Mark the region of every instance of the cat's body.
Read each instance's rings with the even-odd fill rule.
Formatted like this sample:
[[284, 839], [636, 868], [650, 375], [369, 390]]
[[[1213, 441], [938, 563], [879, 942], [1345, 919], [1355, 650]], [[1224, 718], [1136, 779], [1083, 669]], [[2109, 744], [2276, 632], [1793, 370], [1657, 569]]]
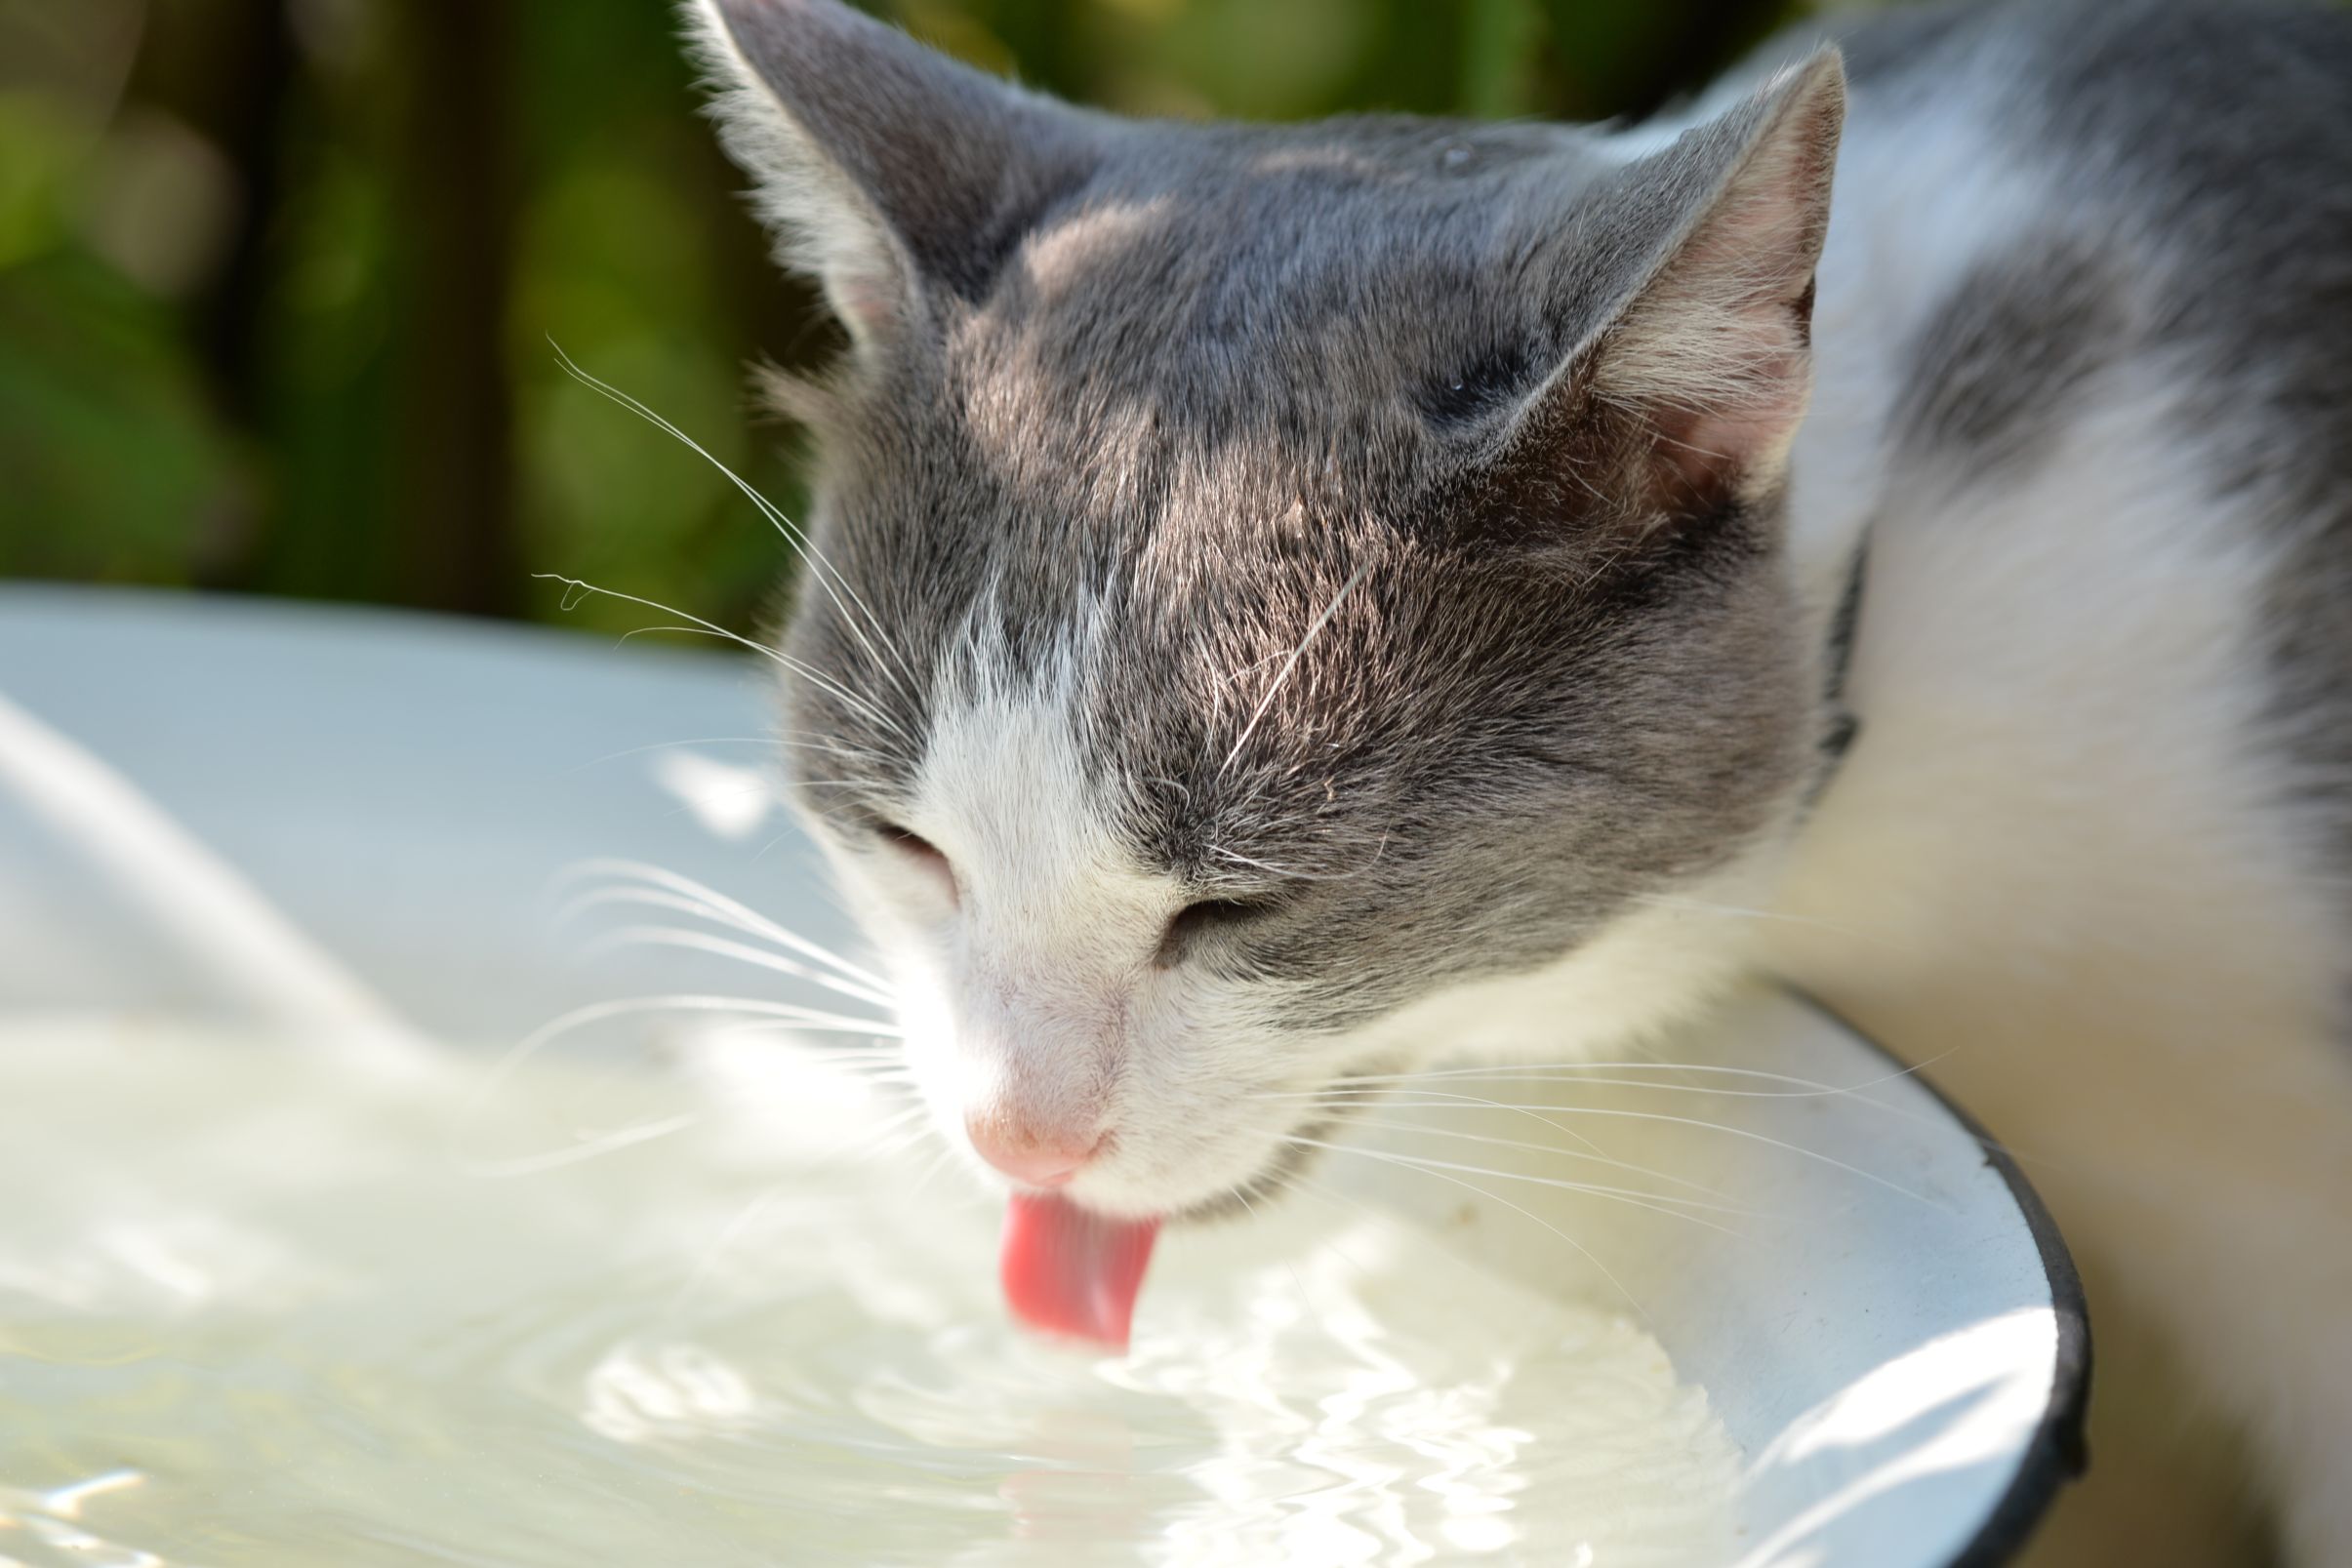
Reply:
[[1854, 84], [1819, 293], [1815, 398], [1792, 458], [1791, 548], [1817, 603], [1836, 591], [1845, 549], [1867, 530], [1868, 582], [1845, 687], [1862, 734], [1756, 905], [1756, 962], [1820, 993], [1949, 1083], [2022, 1153], [2117, 1308], [2155, 1318], [2200, 1384], [2183, 1398], [2246, 1422], [2258, 1473], [2292, 1499], [2285, 1526], [2298, 1562], [2352, 1563], [2352, 34], [2342, 15], [2122, 6], [2007, 8], [1945, 32], [1905, 20], [1848, 45]]
[[1897, 16], [1846, 35], [1853, 84], [1823, 240], [1823, 190], [1845, 99], [1834, 60], [1726, 89], [1678, 124], [1604, 132], [1367, 121], [1277, 131], [1129, 126], [1015, 94], [810, 0], [710, 0], [732, 128], [800, 262], [821, 275], [858, 345], [832, 385], [794, 393], [825, 445], [823, 552], [789, 642], [796, 724], [826, 738], [810, 807], [908, 995], [925, 1091], [992, 1163], [1051, 1201], [1138, 1226], [1280, 1185], [1300, 1092], [1445, 1054], [1621, 1051], [1758, 970], [1796, 980], [1949, 1082], [2025, 1157], [2077, 1245], [2251, 1436], [2297, 1564], [2352, 1564], [2352, 16], [2123, 3]]

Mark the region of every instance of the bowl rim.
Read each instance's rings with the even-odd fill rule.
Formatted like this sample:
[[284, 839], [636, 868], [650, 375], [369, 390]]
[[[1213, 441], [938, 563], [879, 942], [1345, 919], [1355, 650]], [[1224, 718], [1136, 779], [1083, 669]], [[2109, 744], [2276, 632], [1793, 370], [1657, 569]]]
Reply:
[[1923, 1070], [1915, 1069], [1816, 993], [1784, 981], [1781, 986], [1919, 1084], [1982, 1149], [1986, 1163], [2003, 1179], [2035, 1245], [2048, 1288], [2056, 1337], [2051, 1385], [2038, 1427], [2023, 1448], [2009, 1484], [1969, 1542], [1948, 1563], [1946, 1568], [2000, 1568], [2014, 1561], [2042, 1523], [2060, 1490], [2087, 1470], [2089, 1459], [2086, 1430], [2091, 1387], [2093, 1354], [2089, 1313], [2081, 1276], [2056, 1222], [2013, 1157], [1974, 1116]]
[[[2043, 1522], [2061, 1488], [2088, 1468], [2087, 1427], [2093, 1358], [2089, 1314], [2081, 1277], [2057, 1224], [2012, 1155], [1925, 1071], [1916, 1070], [1821, 996], [1783, 979], [1777, 986], [1922, 1087], [1964, 1133], [1978, 1145], [1986, 1164], [2000, 1175], [2035, 1247], [2043, 1268], [2055, 1339], [2050, 1384], [2034, 1430], [2019, 1449], [2008, 1482], [1966, 1544], [1945, 1561], [1945, 1568], [2000, 1568], [2014, 1561]], [[302, 624], [335, 633], [357, 624], [374, 630], [447, 635], [454, 630], [514, 645], [527, 638], [548, 648], [565, 639], [546, 637], [543, 629], [433, 616], [385, 607], [329, 605], [242, 594], [158, 591], [106, 586], [0, 582], [0, 607], [33, 606], [48, 610], [153, 612], [158, 609], [192, 610], [210, 625], [231, 621], [281, 631]]]

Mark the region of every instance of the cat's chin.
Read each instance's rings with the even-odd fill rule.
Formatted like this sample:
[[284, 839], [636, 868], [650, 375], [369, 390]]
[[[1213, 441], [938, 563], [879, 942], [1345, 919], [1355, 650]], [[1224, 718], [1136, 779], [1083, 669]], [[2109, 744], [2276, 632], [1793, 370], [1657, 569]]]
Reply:
[[[1287, 1142], [1278, 1145], [1259, 1170], [1245, 1180], [1169, 1213], [1168, 1223], [1180, 1225], [1201, 1224], [1251, 1219], [1263, 1214], [1269, 1205], [1283, 1200], [1293, 1188], [1293, 1179], [1303, 1173], [1322, 1151], [1310, 1144]], [[1326, 1118], [1301, 1123], [1290, 1131], [1293, 1138], [1319, 1141], [1328, 1140], [1336, 1125]]]
[[[1134, 1180], [1113, 1170], [1090, 1171], [1051, 1189], [1062, 1200], [1107, 1222], [1186, 1226], [1250, 1219], [1288, 1195], [1294, 1178], [1306, 1171], [1322, 1151], [1315, 1146], [1330, 1139], [1339, 1127], [1338, 1121], [1326, 1116], [1308, 1119], [1282, 1130], [1270, 1144], [1264, 1157], [1237, 1180], [1210, 1180], [1186, 1183]], [[1004, 1188], [1010, 1198], [1036, 1190], [1015, 1184]]]

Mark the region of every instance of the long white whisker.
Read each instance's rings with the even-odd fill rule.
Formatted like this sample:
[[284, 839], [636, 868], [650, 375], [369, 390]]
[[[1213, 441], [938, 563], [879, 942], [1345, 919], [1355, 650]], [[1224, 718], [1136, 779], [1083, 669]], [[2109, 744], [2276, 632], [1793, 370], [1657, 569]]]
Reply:
[[[1394, 1089], [1354, 1090], [1342, 1085], [1337, 1085], [1318, 1091], [1265, 1093], [1252, 1096], [1257, 1099], [1316, 1102], [1326, 1108], [1349, 1109], [1360, 1105], [1383, 1104], [1398, 1106], [1406, 1104], [1396, 1100], [1376, 1101], [1365, 1097], [1396, 1094]], [[1597, 1143], [1574, 1129], [1550, 1120], [1537, 1107], [1512, 1105], [1472, 1095], [1448, 1094], [1445, 1099], [1471, 1103], [1527, 1117], [1575, 1142], [1598, 1157], [1604, 1157]], [[1421, 1091], [1426, 1095], [1437, 1095], [1440, 1091]]]
[[1668, 1072], [1712, 1071], [1800, 1086], [1784, 1089], [1746, 1089], [1616, 1076], [1592, 1076], [1583, 1069], [1602, 1064], [1581, 1064], [1557, 1068], [1446, 1070], [1397, 1074], [1351, 1074], [1351, 1082], [1399, 1085], [1407, 1089], [1423, 1079], [1498, 1083], [1521, 1080], [1747, 1099], [1848, 1099], [1860, 1107], [1927, 1125], [1942, 1125], [1940, 1119], [1910, 1108], [1861, 1097], [1863, 1091], [1895, 1081], [1920, 1070], [1908, 1067], [1852, 1085], [1836, 1085], [1760, 1070], [1686, 1065], [1613, 1064], [1608, 1065]]
[[608, 752], [573, 765], [565, 771], [571, 774], [608, 763], [649, 753], [696, 746], [748, 745], [793, 750], [815, 750], [845, 757], [881, 760], [881, 754], [865, 748], [842, 745], [824, 731], [779, 730], [766, 735], [694, 738], [638, 745]]
[[1727, 1234], [1739, 1234], [1727, 1227], [1660, 1201], [1657, 1196], [1629, 1189], [1479, 1166], [1387, 1150], [1378, 1150], [1286, 1135], [1285, 1142], [1345, 1153], [1367, 1155], [1421, 1169], [1466, 1173], [1497, 1180], [1521, 1182], [1569, 1192], [1605, 1198], [1664, 1216], [1680, 1219]]
[[[1890, 1180], [1820, 1152], [1747, 1129], [1698, 1118], [1620, 1107], [1543, 1105], [1539, 1109], [1560, 1114], [1642, 1120], [1684, 1126], [1726, 1135], [1767, 1146], [1832, 1167], [1926, 1206], [1943, 1212], [1947, 1206]], [[1483, 1106], [1498, 1109], [1525, 1109], [1538, 1107], [1514, 1106], [1469, 1097], [1436, 1096], [1433, 1103], [1399, 1099], [1383, 1102], [1397, 1108], [1466, 1108], [1470, 1106]]]
[[1901, 951], [1910, 951], [1907, 945], [1893, 941], [1883, 933], [1776, 910], [1761, 909], [1715, 903], [1675, 895], [1646, 893], [1629, 895], [1631, 901], [1658, 907], [1733, 918], [1780, 923], [1814, 929], [1870, 942]]
[[[1397, 1098], [1333, 1099], [1316, 1106], [1318, 1111], [1339, 1113], [1349, 1125], [1370, 1122], [1359, 1114], [1362, 1108], [1489, 1109], [1522, 1115], [1581, 1145], [1582, 1148], [1565, 1148], [1550, 1144], [1529, 1144], [1525, 1146], [1625, 1172], [1684, 1188], [1718, 1200], [1723, 1195], [1705, 1184], [1607, 1154], [1593, 1140], [1539, 1113], [1536, 1106], [1515, 1105], [1469, 1096], [1446, 1096], [1442, 1103]], [[1424, 1131], [1435, 1132], [1439, 1129], [1423, 1127]]]
[[[874, 1082], [891, 1081], [902, 1077], [912, 1081], [915, 1074], [906, 1063], [904, 1048], [896, 1043], [901, 1031], [859, 1027], [855, 1019], [841, 1019], [838, 1027], [815, 1031], [874, 1034], [892, 1039], [894, 1043], [872, 1046], [846, 1046], [826, 1042], [816, 1046], [815, 1054], [825, 1065], [841, 1066]], [[747, 1022], [715, 1026], [705, 1031], [701, 1037], [708, 1039], [792, 1037], [811, 1031], [809, 1025], [786, 1020], [782, 1022]]]
[[955, 1146], [943, 1140], [941, 1149], [918, 1177], [907, 1199], [911, 1203], [920, 1197], [942, 1171], [947, 1169], [958, 1162], [958, 1150]]
[[493, 1160], [476, 1159], [452, 1150], [452, 1160], [458, 1170], [470, 1177], [505, 1178], [533, 1174], [591, 1159], [675, 1133], [700, 1121], [700, 1112], [683, 1112], [622, 1128], [584, 1143], [535, 1154]]
[[[1281, 1262], [1286, 1273], [1292, 1278], [1306, 1320], [1315, 1324], [1328, 1338], [1337, 1339], [1323, 1312], [1289, 1258], [1284, 1257]], [[1237, 1186], [1232, 1189], [1232, 1194], [1251, 1217], [1253, 1221], [1261, 1220], [1260, 1211], [1243, 1188]]]
[[885, 980], [701, 882], [648, 863], [620, 859], [593, 859], [570, 867], [558, 881], [559, 885], [598, 874], [649, 882], [660, 888], [698, 902], [718, 917], [748, 933], [759, 935], [785, 948], [823, 963], [852, 979], [885, 994], [892, 989]]
[[[563, 368], [581, 382], [639, 416], [690, 449], [718, 471], [760, 511], [777, 533], [808, 563], [817, 580], [876, 666], [900, 681], [900, 671], [892, 671], [869, 641], [858, 621], [835, 589], [834, 583], [855, 601], [865, 621], [889, 649], [907, 680], [915, 679], [902, 653], [883, 630], [872, 608], [813, 543], [812, 540], [770, 501], [670, 422], [634, 397], [583, 371], [550, 337], [549, 343]], [[914, 695], [902, 680], [901, 692]]]
[[[702, 952], [797, 978], [856, 999], [886, 1006], [888, 998], [789, 957], [714, 935], [676, 927], [640, 925], [620, 928], [600, 934], [583, 945], [584, 954], [593, 955], [628, 946], [667, 946]], [[873, 1033], [898, 1032], [869, 1021], [849, 1020], [845, 1023]]]
[[1549, 1231], [1582, 1256], [1623, 1296], [1646, 1325], [1652, 1321], [1645, 1307], [1588, 1248], [1523, 1206], [1443, 1170], [1434, 1169], [1376, 1150], [1339, 1146], [1343, 1151], [1395, 1164], [1464, 1188], [1481, 1197], [1510, 1209]]
[[681, 1313], [699, 1292], [721, 1257], [731, 1248], [737, 1236], [765, 1211], [774, 1201], [791, 1186], [789, 1180], [765, 1187], [748, 1204], [734, 1215], [698, 1258], [696, 1264], [663, 1309], [660, 1320], [670, 1321]]
[[795, 658], [674, 607], [561, 574], [548, 572], [532, 574], [535, 580], [559, 582], [567, 585], [561, 608], [571, 610], [583, 596], [599, 596], [632, 604], [679, 619], [689, 624], [634, 628], [621, 637], [622, 642], [650, 631], [711, 637], [731, 642], [825, 689], [876, 723], [906, 740], [908, 733], [877, 704]]
[[[1643, 1176], [1672, 1181], [1666, 1174], [1624, 1161], [1526, 1140], [1518, 1140], [1424, 1124], [1352, 1115], [1347, 1118], [1347, 1125], [1418, 1134], [1535, 1152], [1595, 1163]], [[1721, 1201], [1722, 1193], [1712, 1193], [1708, 1199], [1690, 1198], [1628, 1188], [1594, 1188], [1594, 1190], [1622, 1191], [1667, 1203], [1681, 1204], [1747, 1217], [1757, 1217], [1759, 1211]]]

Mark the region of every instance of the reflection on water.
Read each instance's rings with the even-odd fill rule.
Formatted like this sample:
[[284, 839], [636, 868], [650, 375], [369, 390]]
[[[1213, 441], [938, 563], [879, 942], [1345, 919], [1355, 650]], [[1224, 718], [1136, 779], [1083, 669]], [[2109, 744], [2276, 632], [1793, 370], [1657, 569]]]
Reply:
[[[1600, 1564], [1722, 1563], [1736, 1459], [1697, 1390], [1680, 1387], [1656, 1345], [1608, 1313], [1566, 1307], [1470, 1266], [1412, 1226], [1301, 1196], [1259, 1225], [1168, 1239], [1125, 1359], [1092, 1359], [1011, 1332], [994, 1302], [994, 1211], [925, 1171], [930, 1152], [880, 1153], [867, 1133], [884, 1113], [837, 1077], [795, 1077], [715, 1103], [690, 1079], [534, 1065], [507, 1082], [495, 1115], [462, 1130], [463, 1090], [358, 1084], [318, 1055], [152, 1024], [81, 1020], [0, 1031], [0, 1562], [44, 1565], [744, 1563], [1413, 1562], [1451, 1557]], [[695, 1116], [689, 1131], [578, 1163], [502, 1179], [479, 1174], [498, 1158], [656, 1118]]]

